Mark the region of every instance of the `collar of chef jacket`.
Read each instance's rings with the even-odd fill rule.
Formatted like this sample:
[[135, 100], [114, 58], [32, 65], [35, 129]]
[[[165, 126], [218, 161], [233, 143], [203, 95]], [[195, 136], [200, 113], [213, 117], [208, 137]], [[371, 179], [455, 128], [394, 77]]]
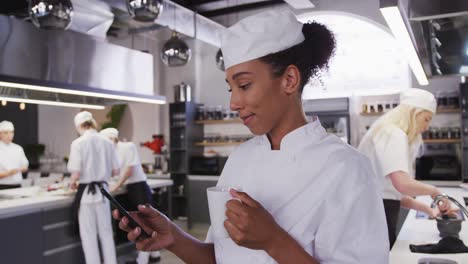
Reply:
[[95, 134], [99, 133], [94, 129], [89, 129], [85, 131], [82, 136], [86, 136]]

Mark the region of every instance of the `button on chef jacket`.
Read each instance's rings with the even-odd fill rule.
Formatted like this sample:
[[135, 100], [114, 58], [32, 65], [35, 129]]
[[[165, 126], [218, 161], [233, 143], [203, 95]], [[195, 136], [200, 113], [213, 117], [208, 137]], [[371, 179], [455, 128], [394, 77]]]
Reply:
[[138, 154], [135, 144], [132, 142], [118, 142], [116, 147], [121, 168], [121, 174], [125, 168], [132, 165], [132, 171], [131, 175], [126, 182], [128, 184], [137, 182], [146, 181], [147, 177], [143, 170]]
[[[18, 169], [28, 167], [29, 163], [25, 155], [24, 151], [22, 147], [14, 143], [5, 144], [4, 142], [0, 141], [0, 171], [5, 172], [14, 169]], [[22, 174], [23, 173], [19, 172], [11, 176], [5, 177], [0, 179], [0, 184], [8, 184], [12, 185], [16, 184], [20, 184], [22, 180]]]
[[[273, 216], [277, 223], [293, 237], [305, 250], [322, 264], [383, 264], [388, 263], [388, 236], [382, 200], [377, 179], [367, 158], [335, 136], [326, 133], [317, 118], [315, 121], [291, 132], [282, 139], [280, 150], [271, 150], [271, 145], [266, 135], [256, 137], [241, 145], [231, 154], [219, 179], [217, 186], [240, 186], [254, 199], [258, 201]], [[238, 246], [229, 238], [216, 238], [210, 230], [205, 241], [214, 243], [217, 263], [229, 264], [248, 263], [277, 263], [263, 250], [253, 250]]]
[[370, 131], [362, 140], [359, 146], [359, 150], [371, 160], [372, 166], [377, 176], [381, 178], [383, 193], [383, 199], [400, 200], [403, 195], [395, 189], [389, 176], [393, 172], [401, 171], [406, 173], [412, 177], [414, 176], [413, 162], [417, 153], [417, 144], [409, 144], [407, 135], [403, 130], [393, 125], [388, 125], [375, 134]]
[[[72, 142], [71, 146], [69, 159], [67, 168], [71, 172], [80, 172], [80, 176], [79, 180], [80, 184], [85, 184], [98, 181], [108, 181], [112, 175], [112, 170], [119, 169], [119, 164], [114, 145], [111, 141], [99, 134], [98, 134], [96, 130], [91, 129], [84, 132], [84, 134]], [[87, 186], [82, 196], [81, 203], [90, 203], [101, 202], [103, 198], [101, 193], [99, 190], [93, 195], [87, 192], [88, 188]]]

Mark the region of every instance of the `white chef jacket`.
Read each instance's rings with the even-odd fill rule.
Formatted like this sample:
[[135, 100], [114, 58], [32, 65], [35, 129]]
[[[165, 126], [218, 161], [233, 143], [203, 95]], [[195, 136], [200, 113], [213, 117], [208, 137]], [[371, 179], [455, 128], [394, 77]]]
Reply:
[[[26, 167], [28, 167], [29, 163], [25, 155], [24, 151], [22, 147], [14, 143], [5, 144], [3, 141], [0, 141], [0, 171], [5, 172], [14, 169], [20, 169]], [[23, 173], [19, 172], [11, 176], [5, 177], [0, 179], [0, 184], [6, 184], [11, 185], [20, 184], [22, 180], [22, 174]]]
[[125, 168], [132, 165], [132, 174], [128, 179], [126, 183], [128, 184], [137, 182], [146, 181], [147, 177], [143, 170], [135, 144], [131, 142], [118, 142], [116, 147], [120, 164], [121, 169], [121, 173], [124, 173]]
[[[271, 145], [266, 135], [256, 137], [240, 145], [230, 156], [218, 182], [218, 186], [240, 186], [254, 199], [258, 201], [274, 218], [279, 225], [285, 230], [310, 254], [322, 264], [359, 264], [388, 264], [388, 237], [384, 210], [377, 179], [367, 158], [335, 136], [327, 134], [319, 121], [315, 121], [291, 132], [282, 139], [280, 150], [271, 150]], [[214, 242], [216, 261], [222, 264], [253, 263], [257, 264], [276, 263], [267, 253], [261, 250], [253, 250], [238, 246], [229, 238], [216, 238], [210, 230], [207, 236], [207, 242]]]
[[[108, 181], [112, 175], [112, 170], [119, 169], [119, 164], [114, 145], [112, 142], [101, 135], [94, 129], [89, 129], [81, 136], [73, 141], [71, 145], [68, 167], [69, 172], [80, 172], [80, 183], [84, 184], [96, 181]], [[89, 194], [86, 186], [80, 203], [93, 203], [102, 201], [102, 195], [98, 190], [95, 195]]]
[[400, 171], [404, 172], [413, 177], [414, 175], [413, 162], [415, 158], [416, 147], [413, 145], [409, 145], [407, 134], [402, 130], [396, 126], [392, 125], [388, 125], [375, 134], [371, 130], [365, 135], [360, 144], [358, 149], [371, 160], [372, 166], [375, 172], [383, 181], [382, 185], [383, 199], [400, 200], [403, 195], [395, 189], [389, 176], [392, 172]]

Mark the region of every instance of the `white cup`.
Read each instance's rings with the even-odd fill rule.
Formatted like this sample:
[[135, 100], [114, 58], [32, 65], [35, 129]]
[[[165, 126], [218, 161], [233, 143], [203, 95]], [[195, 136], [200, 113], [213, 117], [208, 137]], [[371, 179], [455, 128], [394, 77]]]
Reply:
[[211, 230], [215, 238], [225, 238], [229, 237], [229, 236], [224, 226], [224, 222], [226, 219], [226, 204], [229, 200], [233, 199], [229, 191], [231, 188], [242, 192], [242, 188], [235, 186], [216, 186], [207, 188], [207, 193], [210, 219], [211, 223]]

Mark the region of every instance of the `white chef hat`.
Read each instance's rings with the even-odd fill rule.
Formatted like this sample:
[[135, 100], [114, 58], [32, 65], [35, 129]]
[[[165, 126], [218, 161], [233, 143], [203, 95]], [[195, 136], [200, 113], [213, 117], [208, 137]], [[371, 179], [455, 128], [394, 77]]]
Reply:
[[428, 91], [416, 88], [408, 88], [410, 89], [403, 90], [400, 94], [400, 104], [408, 105], [424, 109], [429, 111], [435, 114], [437, 107], [437, 102], [434, 95]]
[[99, 133], [104, 136], [108, 138], [118, 138], [119, 132], [117, 129], [113, 128], [108, 128], [101, 130]]
[[227, 29], [222, 33], [221, 42], [221, 48], [226, 69], [232, 66], [248, 61], [262, 57], [266, 55], [284, 50], [303, 42], [305, 39], [302, 32], [303, 24], [298, 21], [293, 13], [286, 8], [281, 10], [272, 10], [260, 13], [243, 19]]
[[87, 111], [82, 111], [75, 115], [74, 122], [76, 127], [78, 127], [84, 123], [88, 121], [96, 122], [95, 121], [91, 113]]
[[4, 120], [5, 121], [0, 122], [0, 132], [5, 132], [14, 131], [14, 126], [12, 122]]

